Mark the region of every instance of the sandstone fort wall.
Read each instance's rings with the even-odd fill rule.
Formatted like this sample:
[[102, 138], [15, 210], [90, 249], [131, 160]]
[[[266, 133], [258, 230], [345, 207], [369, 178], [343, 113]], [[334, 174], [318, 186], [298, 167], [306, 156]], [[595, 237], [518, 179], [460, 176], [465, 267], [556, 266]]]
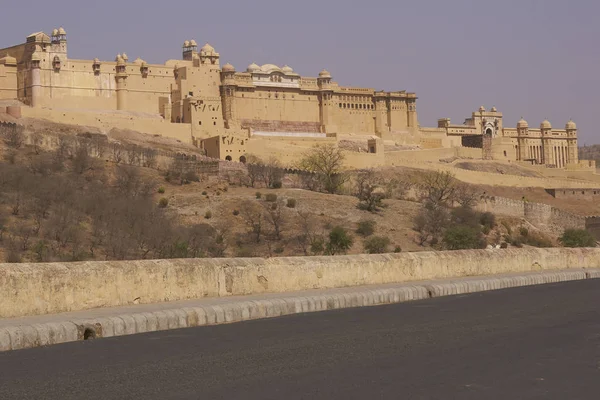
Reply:
[[484, 275], [577, 268], [600, 268], [600, 249], [530, 249], [481, 250], [325, 257], [305, 257], [287, 258], [155, 260], [37, 264], [0, 264], [0, 318], [27, 316], [135, 304], [142, 304], [221, 296], [228, 296], [331, 288]]

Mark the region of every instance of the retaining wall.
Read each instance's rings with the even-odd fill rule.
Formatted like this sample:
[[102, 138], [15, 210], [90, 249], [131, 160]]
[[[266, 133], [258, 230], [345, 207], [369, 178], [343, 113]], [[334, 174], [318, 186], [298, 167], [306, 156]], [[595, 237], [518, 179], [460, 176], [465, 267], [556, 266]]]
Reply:
[[481, 250], [325, 257], [304, 257], [261, 259], [206, 259], [32, 264], [0, 264], [0, 318], [27, 316], [142, 303], [154, 303], [207, 297], [254, 294], [343, 287], [506, 273], [579, 268], [600, 268], [600, 249], [557, 249], [523, 249]]

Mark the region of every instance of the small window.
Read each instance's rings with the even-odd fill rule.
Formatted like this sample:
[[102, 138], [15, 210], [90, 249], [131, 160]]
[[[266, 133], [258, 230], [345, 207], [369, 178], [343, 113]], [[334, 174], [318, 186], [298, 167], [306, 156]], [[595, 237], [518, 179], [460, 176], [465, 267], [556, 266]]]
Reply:
[[217, 125], [215, 120], [213, 123], [214, 127], [215, 126]]

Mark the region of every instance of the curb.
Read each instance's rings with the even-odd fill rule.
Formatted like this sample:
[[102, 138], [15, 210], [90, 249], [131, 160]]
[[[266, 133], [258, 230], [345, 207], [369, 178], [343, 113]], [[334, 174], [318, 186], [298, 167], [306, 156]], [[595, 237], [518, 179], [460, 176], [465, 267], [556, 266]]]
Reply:
[[600, 278], [600, 269], [578, 269], [576, 270], [547, 272], [493, 277], [481, 277], [436, 281], [431, 283], [399, 284], [397, 286], [372, 289], [358, 287], [348, 291], [333, 290], [330, 294], [286, 297], [282, 292], [281, 297], [261, 300], [238, 301], [214, 305], [168, 309], [152, 312], [144, 312], [89, 319], [74, 319], [60, 322], [26, 325], [19, 325], [0, 328], [0, 351], [7, 351], [38, 347], [70, 342], [184, 328], [231, 323], [296, 314], [348, 308], [392, 304], [438, 297], [553, 283]]

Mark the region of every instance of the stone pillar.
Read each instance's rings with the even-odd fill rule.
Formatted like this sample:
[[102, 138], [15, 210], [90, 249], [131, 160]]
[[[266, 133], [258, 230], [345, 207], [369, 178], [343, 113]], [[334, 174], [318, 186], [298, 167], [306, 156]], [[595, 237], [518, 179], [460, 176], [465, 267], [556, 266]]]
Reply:
[[41, 73], [40, 64], [39, 60], [37, 61], [32, 61], [31, 66], [31, 107], [41, 107], [41, 102], [40, 104], [42, 94], [41, 79]]
[[387, 104], [385, 97], [375, 95], [375, 134], [380, 137], [382, 137], [388, 132], [386, 131], [387, 125], [387, 119], [388, 115]]
[[117, 106], [117, 110], [126, 110], [127, 104], [127, 89], [126, 82], [127, 76], [116, 76], [116, 84]]
[[418, 128], [418, 120], [416, 106], [416, 98], [412, 98], [407, 100], [407, 117], [408, 127], [414, 129]]

